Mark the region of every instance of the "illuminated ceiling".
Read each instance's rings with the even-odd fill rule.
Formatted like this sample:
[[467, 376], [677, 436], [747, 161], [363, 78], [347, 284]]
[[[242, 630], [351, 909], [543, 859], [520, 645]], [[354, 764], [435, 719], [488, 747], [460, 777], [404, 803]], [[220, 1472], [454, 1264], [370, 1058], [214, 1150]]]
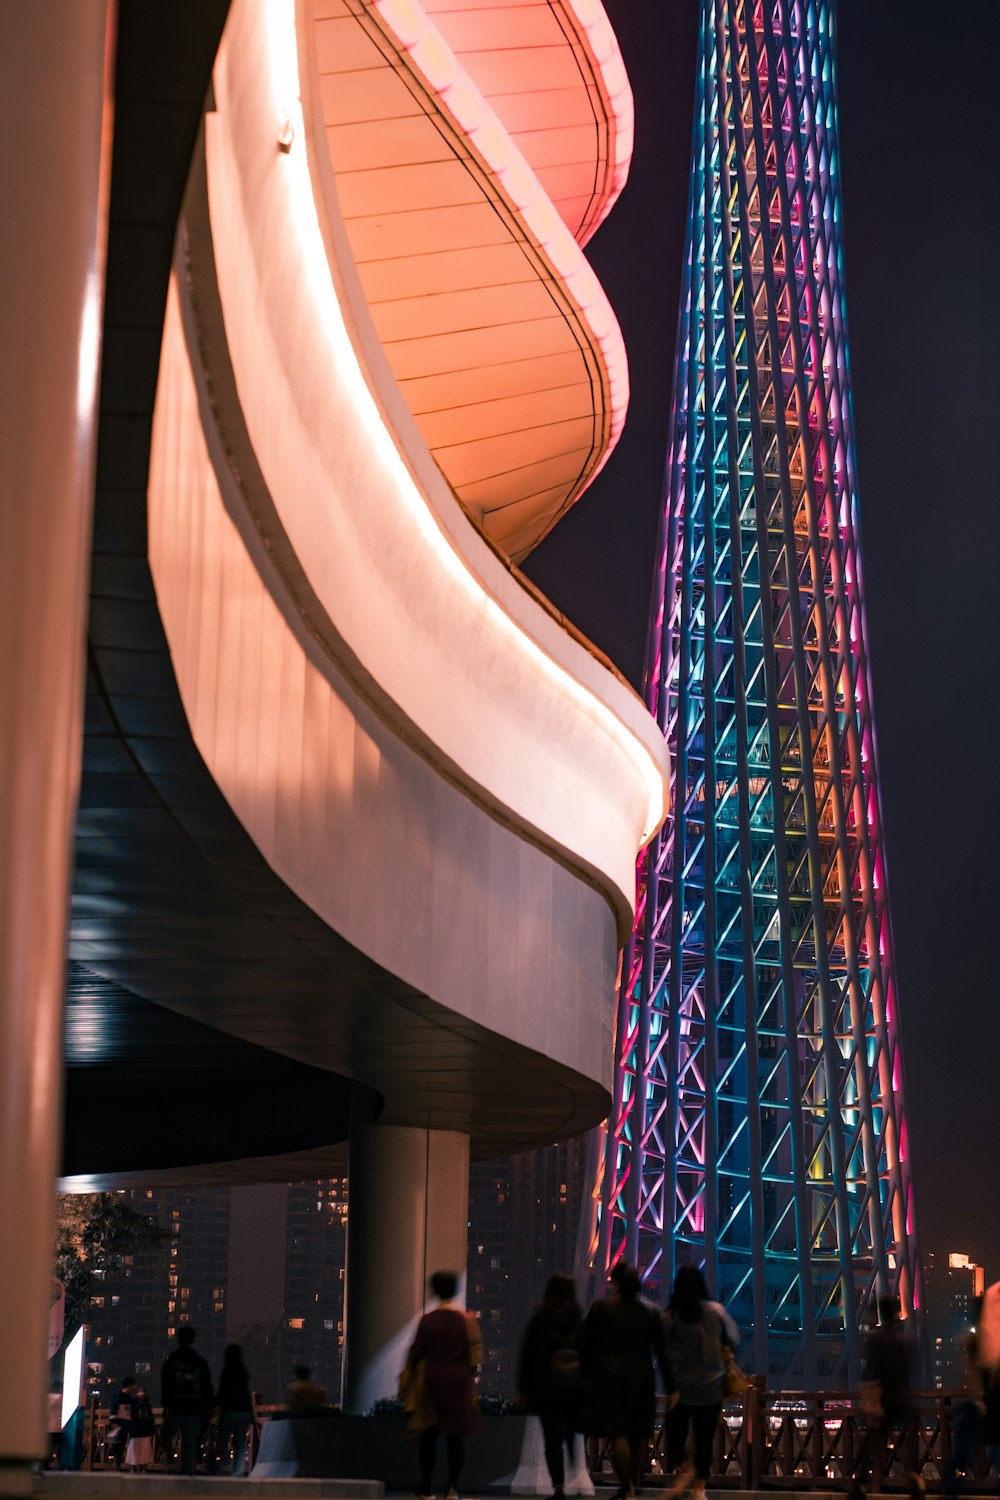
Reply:
[[400, 387], [435, 460], [470, 516], [515, 562], [525, 556], [560, 518], [603, 465], [623, 426], [628, 397], [627, 361], [615, 317], [580, 248], [604, 217], [624, 183], [631, 149], [632, 101], [620, 55], [602, 6], [594, 0], [480, 5], [452, 0], [316, 0], [307, 49], [339, 203], [373, 321]]

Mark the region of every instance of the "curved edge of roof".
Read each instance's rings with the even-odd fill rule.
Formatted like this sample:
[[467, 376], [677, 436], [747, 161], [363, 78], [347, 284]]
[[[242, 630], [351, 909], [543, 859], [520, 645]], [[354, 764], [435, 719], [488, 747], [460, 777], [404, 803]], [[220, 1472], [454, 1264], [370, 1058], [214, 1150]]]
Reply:
[[[232, 366], [240, 408], [281, 532], [268, 547], [283, 567], [301, 570], [318, 605], [310, 629], [350, 650], [354, 674], [379, 685], [379, 697], [492, 805], [604, 890], [618, 918], [635, 907], [635, 856], [664, 820], [669, 802], [669, 759], [664, 738], [638, 696], [539, 605], [469, 520], [421, 437], [376, 334], [334, 198], [318, 191], [314, 170], [333, 172], [323, 153], [310, 152], [307, 122], [317, 103], [299, 72], [293, 16], [258, 2], [234, 10], [216, 69], [216, 110], [205, 119], [212, 262], [221, 297], [227, 364]], [[599, 771], [584, 817], [564, 768], [543, 757], [554, 773], [543, 785], [483, 727], [496, 714], [516, 729], [519, 742], [579, 743]], [[336, 398], [343, 407], [344, 422], [301, 424], [300, 415]], [[283, 154], [274, 145], [286, 100], [300, 144]], [[352, 503], [361, 485], [366, 504]]]
[[[520, 34], [527, 49], [542, 46], [549, 52], [556, 50], [547, 36], [543, 43], [533, 22], [535, 11], [548, 9], [585, 91], [589, 94], [595, 122], [592, 183], [585, 208], [576, 208], [564, 217], [578, 243], [584, 246], [609, 213], [627, 180], [634, 141], [634, 104], [629, 80], [615, 34], [601, 0], [546, 0], [545, 4], [526, 7], [523, 0], [490, 0], [489, 14], [493, 23], [500, 16], [508, 18], [512, 45], [461, 48], [462, 60], [475, 75], [477, 64], [484, 63], [491, 74], [504, 56], [518, 52]], [[503, 73], [496, 87], [484, 90], [512, 135], [531, 135], [534, 129], [549, 133], [548, 93], [517, 92], [512, 101], [506, 90], [512, 79]], [[467, 35], [468, 24], [476, 12], [470, 12], [462, 5], [453, 8], [452, 0], [420, 0], [440, 30], [450, 39], [457, 23], [461, 37]], [[555, 165], [558, 159], [545, 158], [547, 165]]]
[[579, 245], [584, 246], [607, 217], [625, 186], [629, 175], [634, 145], [634, 101], [630, 83], [616, 35], [601, 0], [561, 0], [562, 11], [575, 26], [577, 36], [585, 48], [601, 90], [611, 131], [609, 180], [599, 199], [599, 205], [577, 237]]
[[[476, 86], [436, 26], [416, 0], [360, 0], [402, 53], [424, 87], [436, 98], [497, 185], [593, 334], [595, 356], [600, 359], [606, 393], [604, 440], [590, 466], [568, 494], [565, 503], [531, 541], [517, 549], [519, 561], [548, 534], [602, 470], [620, 438], [630, 401], [627, 351], [617, 318], [594, 270], [492, 106]], [[611, 27], [601, 5], [604, 30], [595, 12], [587, 38], [616, 54], [630, 102], [631, 93]], [[605, 214], [624, 185], [628, 163], [624, 163], [618, 188], [604, 209]], [[586, 9], [585, 0], [577, 0], [581, 9]]]

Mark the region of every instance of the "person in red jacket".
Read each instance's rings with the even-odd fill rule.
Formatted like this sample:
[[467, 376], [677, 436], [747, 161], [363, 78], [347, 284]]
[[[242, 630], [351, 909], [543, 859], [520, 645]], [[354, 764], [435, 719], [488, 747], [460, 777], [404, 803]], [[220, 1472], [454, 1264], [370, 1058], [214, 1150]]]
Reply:
[[431, 1276], [430, 1289], [439, 1300], [438, 1306], [421, 1317], [407, 1359], [407, 1370], [415, 1373], [422, 1364], [423, 1386], [429, 1406], [436, 1420], [422, 1429], [419, 1439], [420, 1497], [431, 1497], [438, 1435], [445, 1435], [447, 1454], [446, 1500], [457, 1500], [457, 1486], [464, 1458], [466, 1435], [475, 1428], [475, 1411], [473, 1398], [475, 1371], [482, 1355], [477, 1319], [454, 1304], [459, 1281], [455, 1273], [440, 1271]]

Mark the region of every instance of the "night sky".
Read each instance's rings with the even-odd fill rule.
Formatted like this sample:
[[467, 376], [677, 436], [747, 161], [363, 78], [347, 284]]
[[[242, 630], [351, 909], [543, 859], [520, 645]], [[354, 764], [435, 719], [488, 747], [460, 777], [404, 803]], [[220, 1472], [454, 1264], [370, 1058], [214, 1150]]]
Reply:
[[[1000, 850], [997, 629], [1000, 582], [1000, 499], [991, 450], [1000, 428], [1000, 324], [997, 111], [992, 69], [998, 0], [965, 0], [946, 22], [939, 6], [918, 0], [905, 7], [840, 0], [838, 49], [846, 273], [868, 623], [919, 1228], [923, 1251], [962, 1250], [1000, 1277], [1000, 1010], [991, 951], [1000, 924], [996, 872]], [[604, 0], [622, 48], [636, 99], [636, 148], [628, 187], [587, 251], [619, 317], [630, 356], [632, 403], [620, 446], [592, 488], [526, 565], [530, 575], [639, 687], [662, 481], [684, 236], [698, 7], [694, 0]]]

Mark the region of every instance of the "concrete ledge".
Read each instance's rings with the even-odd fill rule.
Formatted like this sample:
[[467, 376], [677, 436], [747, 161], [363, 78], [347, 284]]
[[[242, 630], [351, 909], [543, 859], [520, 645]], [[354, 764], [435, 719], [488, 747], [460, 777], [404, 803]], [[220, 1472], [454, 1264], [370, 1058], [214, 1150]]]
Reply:
[[[417, 1444], [405, 1435], [405, 1418], [398, 1416], [373, 1417], [345, 1416], [334, 1419], [275, 1421], [264, 1424], [254, 1477], [261, 1476], [270, 1484], [293, 1477], [348, 1473], [364, 1475], [389, 1491], [412, 1493], [418, 1476]], [[515, 1416], [484, 1417], [481, 1430], [468, 1438], [462, 1474], [462, 1494], [481, 1494], [512, 1481], [518, 1468], [528, 1418]], [[440, 1441], [436, 1473], [437, 1493], [442, 1493], [444, 1476], [444, 1444]]]
[[253, 1497], [269, 1496], [273, 1500], [381, 1500], [385, 1488], [379, 1480], [340, 1478], [238, 1478], [205, 1474], [186, 1476], [176, 1473], [134, 1475], [99, 1471], [62, 1472], [46, 1471], [35, 1475], [32, 1492], [36, 1496], [85, 1498], [111, 1496], [156, 1496], [163, 1500], [173, 1494], [183, 1495], [184, 1500], [196, 1500], [206, 1496]]

